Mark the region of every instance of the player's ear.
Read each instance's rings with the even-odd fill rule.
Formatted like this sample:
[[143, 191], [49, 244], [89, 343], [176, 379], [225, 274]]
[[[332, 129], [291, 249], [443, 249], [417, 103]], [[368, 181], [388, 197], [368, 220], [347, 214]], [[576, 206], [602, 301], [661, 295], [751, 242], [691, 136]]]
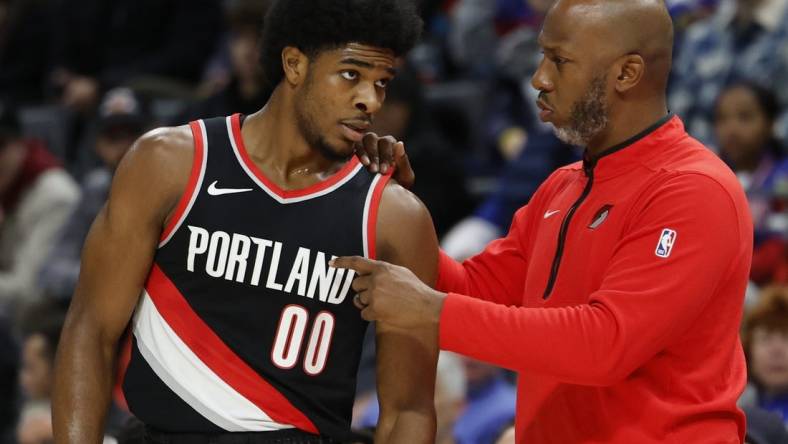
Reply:
[[308, 58], [302, 51], [295, 47], [287, 46], [282, 51], [282, 65], [284, 73], [284, 79], [292, 86], [300, 85], [306, 77], [308, 66]]

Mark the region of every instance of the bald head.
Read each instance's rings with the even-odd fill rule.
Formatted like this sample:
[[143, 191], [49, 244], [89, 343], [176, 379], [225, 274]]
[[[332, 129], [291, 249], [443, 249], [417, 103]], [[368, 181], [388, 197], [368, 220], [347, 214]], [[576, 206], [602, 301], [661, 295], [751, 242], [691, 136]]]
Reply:
[[548, 14], [547, 19], [565, 30], [565, 37], [573, 37], [599, 58], [600, 63], [604, 63], [613, 58], [628, 54], [635, 54], [642, 57], [646, 67], [642, 81], [648, 86], [664, 92], [671, 65], [671, 58], [673, 42], [673, 24], [663, 0], [558, 0]]

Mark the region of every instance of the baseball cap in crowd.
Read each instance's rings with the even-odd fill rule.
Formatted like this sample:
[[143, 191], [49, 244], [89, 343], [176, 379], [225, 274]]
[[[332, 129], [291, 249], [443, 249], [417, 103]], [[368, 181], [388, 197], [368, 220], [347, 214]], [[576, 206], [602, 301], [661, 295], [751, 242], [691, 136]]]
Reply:
[[140, 133], [144, 132], [148, 124], [148, 116], [145, 111], [143, 103], [135, 93], [129, 88], [117, 88], [107, 92], [102, 100], [99, 109], [99, 118], [98, 120], [99, 132], [103, 133], [126, 132]]

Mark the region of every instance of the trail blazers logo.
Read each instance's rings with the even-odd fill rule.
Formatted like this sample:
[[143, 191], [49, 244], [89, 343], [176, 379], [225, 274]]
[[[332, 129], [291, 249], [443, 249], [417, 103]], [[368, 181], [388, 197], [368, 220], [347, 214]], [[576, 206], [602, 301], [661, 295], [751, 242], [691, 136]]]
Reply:
[[662, 232], [657, 247], [655, 251], [656, 256], [666, 258], [670, 255], [673, 247], [675, 243], [677, 235], [676, 231], [666, 228]]
[[589, 229], [595, 229], [599, 227], [603, 223], [606, 221], [613, 207], [610, 203], [601, 207], [591, 220], [590, 224], [588, 226]]

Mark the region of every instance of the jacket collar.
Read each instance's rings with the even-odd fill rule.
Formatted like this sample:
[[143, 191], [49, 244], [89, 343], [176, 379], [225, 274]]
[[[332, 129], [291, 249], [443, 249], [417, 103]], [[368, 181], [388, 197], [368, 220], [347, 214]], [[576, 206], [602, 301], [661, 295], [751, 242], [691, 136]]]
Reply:
[[685, 136], [684, 125], [679, 117], [669, 113], [669, 114], [639, 133], [630, 138], [595, 155], [585, 152], [583, 158], [583, 168], [587, 176], [593, 168], [595, 180], [618, 175], [626, 172], [637, 164], [644, 162], [656, 155], [667, 146]]

